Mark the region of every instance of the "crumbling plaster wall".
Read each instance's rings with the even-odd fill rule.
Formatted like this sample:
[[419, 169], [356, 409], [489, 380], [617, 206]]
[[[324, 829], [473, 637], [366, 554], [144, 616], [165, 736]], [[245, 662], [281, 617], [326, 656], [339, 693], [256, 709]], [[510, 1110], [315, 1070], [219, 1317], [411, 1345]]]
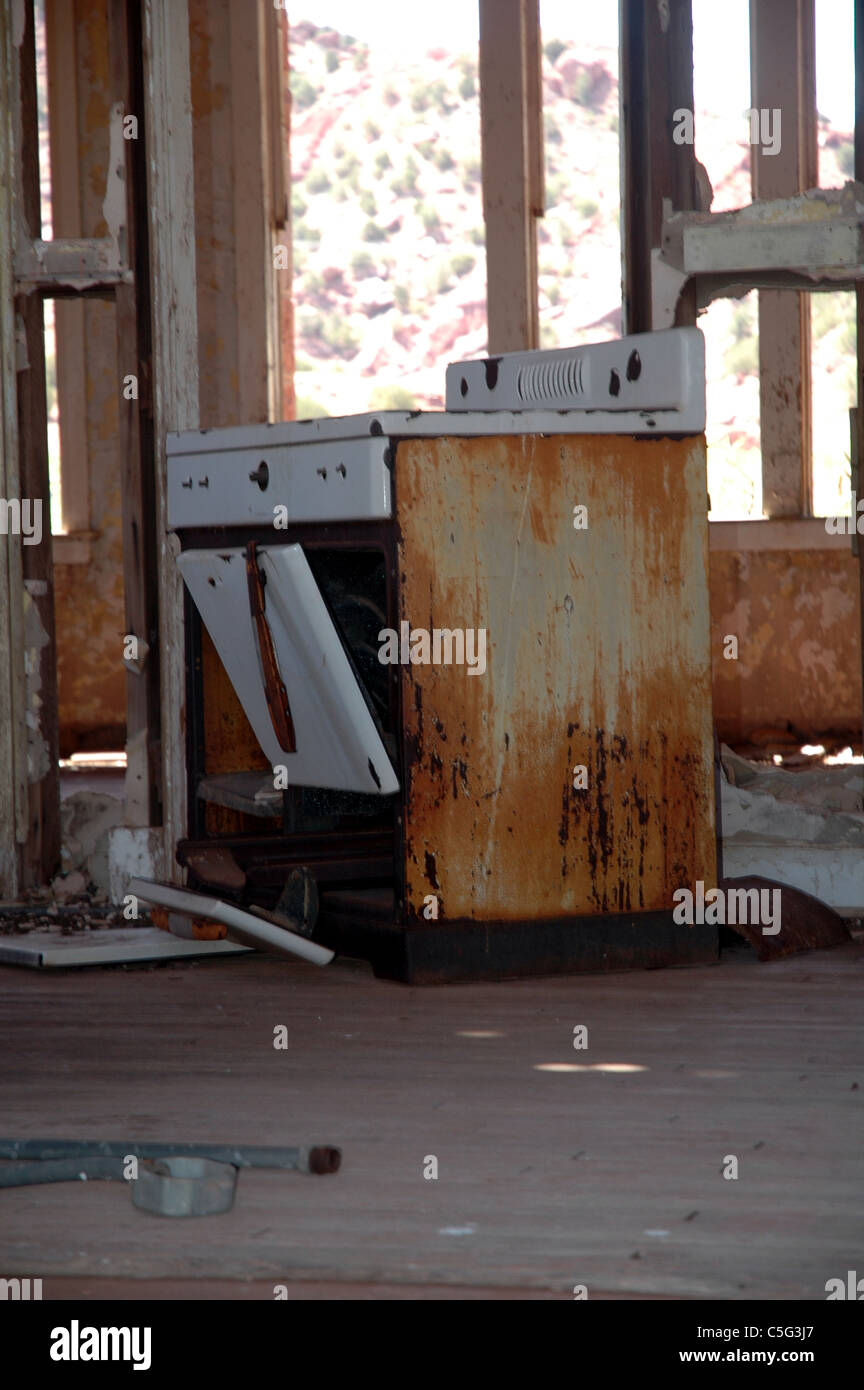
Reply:
[[[862, 713], [859, 598], [857, 560], [843, 550], [785, 551], [712, 551], [710, 559], [713, 679], [715, 718], [721, 738], [727, 742], [743, 741], [757, 728], [789, 723], [809, 737], [834, 731], [860, 736]], [[726, 635], [738, 637], [738, 660], [725, 659], [722, 651]]]

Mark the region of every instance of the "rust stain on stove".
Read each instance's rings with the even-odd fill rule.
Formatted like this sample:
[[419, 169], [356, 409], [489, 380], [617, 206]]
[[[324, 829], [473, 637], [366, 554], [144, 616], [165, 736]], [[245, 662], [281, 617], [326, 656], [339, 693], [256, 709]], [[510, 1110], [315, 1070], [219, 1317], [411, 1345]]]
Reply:
[[437, 889], [441, 886], [438, 881], [436, 869], [435, 855], [426, 850], [425, 855], [425, 865], [426, 877], [431, 886]]
[[[704, 440], [531, 436], [526, 438], [410, 440], [399, 445], [400, 620], [437, 627], [487, 629], [487, 670], [471, 677], [465, 666], [408, 665], [401, 672], [406, 723], [406, 894], [415, 901], [440, 888], [451, 918], [519, 920], [671, 908], [674, 888], [716, 876], [715, 862]], [[574, 504], [588, 507], [588, 529], [573, 531]], [[573, 768], [587, 768], [587, 787], [573, 788]]]

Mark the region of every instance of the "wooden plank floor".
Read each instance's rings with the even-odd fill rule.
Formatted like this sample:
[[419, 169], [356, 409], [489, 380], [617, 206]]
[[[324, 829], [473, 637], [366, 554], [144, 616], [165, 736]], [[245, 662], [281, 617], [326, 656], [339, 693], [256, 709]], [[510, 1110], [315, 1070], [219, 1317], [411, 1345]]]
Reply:
[[[345, 1285], [374, 1285], [388, 1298], [409, 1284], [421, 1298], [435, 1288], [539, 1292], [565, 1298], [581, 1283], [591, 1296], [825, 1299], [825, 1281], [860, 1267], [864, 1252], [864, 1160], [862, 1156], [864, 946], [856, 944], [764, 965], [737, 951], [715, 967], [418, 989], [378, 981], [360, 964], [341, 960], [325, 970], [260, 957], [56, 974], [0, 968], [0, 1034], [5, 1062], [0, 1090], [0, 1126], [6, 1136], [204, 1140], [254, 1144], [335, 1143], [344, 1149], [342, 1172], [330, 1177], [243, 1171], [231, 1213], [175, 1222], [137, 1212], [121, 1183], [80, 1183], [0, 1191], [0, 1277], [42, 1277], [46, 1291], [110, 1289], [113, 1281], [256, 1281], [251, 1296], [272, 1297], [273, 1284], [286, 1283], [299, 1297], [346, 1296]], [[727, 1154], [739, 1159], [738, 1181], [720, 1175]], [[576, 1025], [588, 1026], [588, 1051], [572, 1048]], [[288, 1050], [273, 1049], [274, 1027], [288, 1027]], [[423, 1180], [424, 1159], [437, 1156], [438, 1180]], [[148, 1283], [149, 1298], [172, 1285]]]

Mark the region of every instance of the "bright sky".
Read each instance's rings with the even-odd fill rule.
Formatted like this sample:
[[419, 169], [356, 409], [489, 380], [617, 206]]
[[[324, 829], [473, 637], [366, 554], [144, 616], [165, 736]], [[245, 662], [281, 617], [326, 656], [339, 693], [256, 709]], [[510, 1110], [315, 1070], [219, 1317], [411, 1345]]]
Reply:
[[[433, 0], [428, 4], [410, 0], [289, 0], [288, 9], [292, 22], [307, 19], [321, 26], [328, 25], [365, 41], [394, 59], [414, 57], [437, 45], [467, 52], [476, 47], [478, 36], [478, 6], [475, 0]], [[741, 112], [750, 106], [747, 30], [748, 0], [694, 0], [695, 64], [698, 103], [718, 112]], [[854, 115], [854, 81], [852, 51], [852, 0], [816, 0], [817, 28], [817, 94], [819, 111], [841, 130], [852, 130]], [[541, 25], [545, 38], [583, 39], [592, 44], [617, 46], [618, 0], [541, 0]]]

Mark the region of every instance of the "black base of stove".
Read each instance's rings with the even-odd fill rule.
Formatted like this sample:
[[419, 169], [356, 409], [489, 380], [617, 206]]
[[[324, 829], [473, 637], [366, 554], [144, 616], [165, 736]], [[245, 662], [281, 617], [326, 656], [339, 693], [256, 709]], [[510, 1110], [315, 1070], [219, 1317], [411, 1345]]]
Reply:
[[322, 901], [315, 939], [344, 955], [369, 961], [377, 977], [414, 985], [614, 971], [716, 963], [719, 958], [719, 940], [717, 927], [674, 924], [671, 911], [575, 917], [514, 922], [457, 920], [428, 921], [405, 927], [396, 926], [393, 898], [387, 893], [358, 891], [327, 894]]

